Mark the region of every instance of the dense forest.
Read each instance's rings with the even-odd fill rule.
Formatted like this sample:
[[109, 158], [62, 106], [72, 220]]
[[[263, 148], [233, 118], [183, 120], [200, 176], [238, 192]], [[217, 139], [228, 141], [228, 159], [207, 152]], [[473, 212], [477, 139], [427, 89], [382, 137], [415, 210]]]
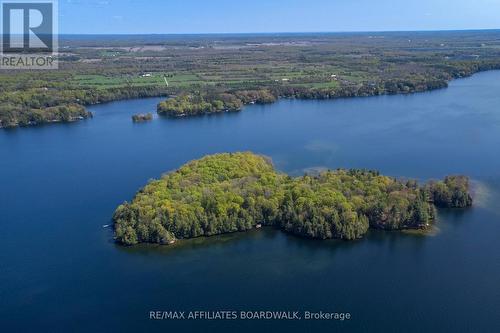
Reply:
[[91, 117], [82, 107], [122, 99], [156, 96], [174, 96], [172, 100], [158, 105], [158, 113], [173, 116], [236, 110], [249, 103], [269, 103], [280, 97], [319, 99], [417, 92], [446, 87], [449, 81], [481, 71], [500, 68], [500, 33], [496, 31], [452, 32], [325, 34], [292, 34], [228, 36], [124, 36], [120, 38], [103, 36], [97, 39], [87, 36], [79, 38], [68, 36], [62, 37], [60, 42], [59, 69], [55, 71], [0, 71], [0, 128], [34, 125], [47, 122], [73, 121]]
[[123, 244], [152, 243], [167, 244], [176, 240], [248, 230], [260, 225], [274, 226], [290, 233], [309, 238], [322, 239], [336, 238], [349, 240], [361, 238], [370, 227], [383, 230], [425, 229], [435, 221], [435, 207], [467, 207], [472, 204], [467, 177], [461, 176], [448, 176], [444, 181], [432, 182], [422, 187], [415, 181], [402, 181], [382, 175], [375, 171], [361, 170], [339, 170], [323, 172], [315, 176], [307, 175], [295, 179], [276, 171], [267, 158], [250, 153], [233, 153], [208, 156], [189, 163], [157, 180], [152, 181], [140, 191], [130, 203], [126, 202], [117, 208], [114, 216], [116, 241]]
[[428, 184], [426, 189], [428, 193], [431, 193], [431, 200], [436, 206], [446, 208], [460, 208], [472, 206], [472, 196], [468, 193], [469, 183], [469, 179], [466, 177], [460, 177], [456, 176], [454, 177], [445, 177], [444, 181], [435, 182], [433, 181]]
[[45, 106], [33, 108], [14, 107], [10, 105], [0, 105], [0, 128], [4, 127], [31, 126], [46, 123], [69, 122], [91, 118], [92, 114], [85, 109], [82, 105], [76, 104], [66, 104], [58, 106]]
[[276, 97], [268, 90], [246, 90], [244, 91], [228, 92], [220, 93], [210, 92], [190, 94], [183, 94], [159, 103], [157, 110], [159, 115], [165, 115], [174, 117], [187, 116], [225, 112], [229, 112], [240, 111], [244, 104], [264, 104], [276, 102]]

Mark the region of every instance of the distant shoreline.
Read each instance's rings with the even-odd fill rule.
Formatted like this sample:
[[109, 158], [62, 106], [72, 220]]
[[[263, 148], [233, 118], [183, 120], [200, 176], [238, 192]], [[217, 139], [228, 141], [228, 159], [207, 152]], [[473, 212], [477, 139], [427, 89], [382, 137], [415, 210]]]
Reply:
[[[405, 92], [359, 95], [350, 95], [330, 97], [308, 98], [298, 97], [278, 96], [277, 100], [271, 103], [265, 103], [268, 104], [272, 104], [282, 99], [288, 99], [293, 98], [301, 100], [334, 100], [348, 98], [370, 97], [381, 96], [409, 95], [414, 94], [434, 91], [447, 88], [450, 83], [456, 80], [469, 78], [476, 74], [492, 71], [500, 71], [500, 64], [498, 69], [496, 68], [477, 71], [465, 76], [457, 77], [445, 82], [446, 85], [441, 86], [424, 90]], [[79, 115], [70, 121], [66, 121], [58, 119], [50, 119], [45, 122], [36, 123], [26, 126], [17, 126], [5, 127], [0, 123], [0, 129], [17, 128], [17, 127], [22, 128], [33, 127], [50, 124], [57, 124], [72, 123], [92, 117], [91, 113], [86, 117], [82, 117]], [[103, 102], [81, 105], [86, 108], [90, 106], [122, 101], [147, 98], [169, 97], [169, 95], [164, 92], [156, 94], [153, 94], [141, 97], [135, 97], [114, 99]], [[161, 115], [159, 116], [178, 118], [188, 118], [192, 116], [207, 115], [213, 114], [210, 112], [202, 112], [194, 115], [181, 115], [177, 116]], [[219, 112], [217, 113], [236, 112], [243, 111], [244, 108], [237, 110], [228, 110], [225, 112]], [[254, 103], [248, 103], [243, 105], [246, 106]]]

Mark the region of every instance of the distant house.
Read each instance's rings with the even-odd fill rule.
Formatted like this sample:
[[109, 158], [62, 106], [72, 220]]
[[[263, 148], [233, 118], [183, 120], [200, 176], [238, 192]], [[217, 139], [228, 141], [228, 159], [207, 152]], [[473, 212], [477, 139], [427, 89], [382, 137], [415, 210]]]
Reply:
[[140, 76], [144, 77], [150, 77], [153, 75], [150, 73], [145, 73]]

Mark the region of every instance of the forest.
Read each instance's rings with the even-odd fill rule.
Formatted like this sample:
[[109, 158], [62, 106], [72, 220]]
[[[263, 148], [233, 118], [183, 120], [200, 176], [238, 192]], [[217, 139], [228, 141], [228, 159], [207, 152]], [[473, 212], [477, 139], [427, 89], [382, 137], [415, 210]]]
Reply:
[[133, 122], [136, 123], [151, 121], [153, 118], [153, 114], [151, 113], [141, 113], [139, 114], [135, 114], [131, 117]]
[[95, 104], [124, 99], [158, 96], [170, 96], [171, 100], [159, 104], [157, 113], [169, 116], [181, 116], [237, 110], [243, 105], [253, 103], [269, 103], [280, 97], [311, 99], [319, 99], [419, 92], [446, 87], [450, 80], [471, 75], [481, 70], [500, 69], [500, 31], [463, 31], [459, 32], [405, 32], [369, 33], [240, 35], [138, 36], [61, 36], [58, 71], [12, 71], [0, 70], [0, 128], [37, 125], [43, 123], [74, 121], [91, 117], [84, 107]]
[[164, 115], [174, 117], [189, 116], [215, 113], [240, 111], [245, 104], [264, 104], [276, 102], [277, 97], [272, 94], [269, 90], [245, 90], [243, 91], [217, 93], [212, 91], [208, 91], [204, 93], [185, 94], [172, 98], [166, 100], [158, 104], [157, 111], [159, 115]]
[[387, 230], [428, 229], [436, 220], [436, 207], [464, 208], [472, 205], [468, 178], [464, 176], [448, 176], [442, 181], [433, 181], [421, 186], [414, 180], [404, 181], [381, 175], [377, 171], [363, 170], [329, 170], [318, 174], [294, 178], [276, 171], [269, 159], [249, 152], [211, 155], [188, 163], [175, 171], [164, 175], [161, 179], [152, 181], [137, 193], [131, 202], [125, 202], [117, 208], [113, 216], [116, 242], [126, 245], [145, 243], [167, 244], [183, 239], [250, 230], [259, 225], [275, 227], [295, 235], [315, 239], [337, 239], [352, 240], [362, 238], [370, 228]]

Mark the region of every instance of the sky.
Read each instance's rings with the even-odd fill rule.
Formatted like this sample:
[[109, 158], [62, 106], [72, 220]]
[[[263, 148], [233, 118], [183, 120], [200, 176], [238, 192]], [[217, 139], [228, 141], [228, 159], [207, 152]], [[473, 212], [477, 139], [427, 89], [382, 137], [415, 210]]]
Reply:
[[276, 32], [332, 32], [355, 31], [450, 30], [479, 29], [500, 29], [500, 0], [311, 0], [59, 0], [59, 32], [63, 34], [169, 34], [192, 33], [253, 33]]

